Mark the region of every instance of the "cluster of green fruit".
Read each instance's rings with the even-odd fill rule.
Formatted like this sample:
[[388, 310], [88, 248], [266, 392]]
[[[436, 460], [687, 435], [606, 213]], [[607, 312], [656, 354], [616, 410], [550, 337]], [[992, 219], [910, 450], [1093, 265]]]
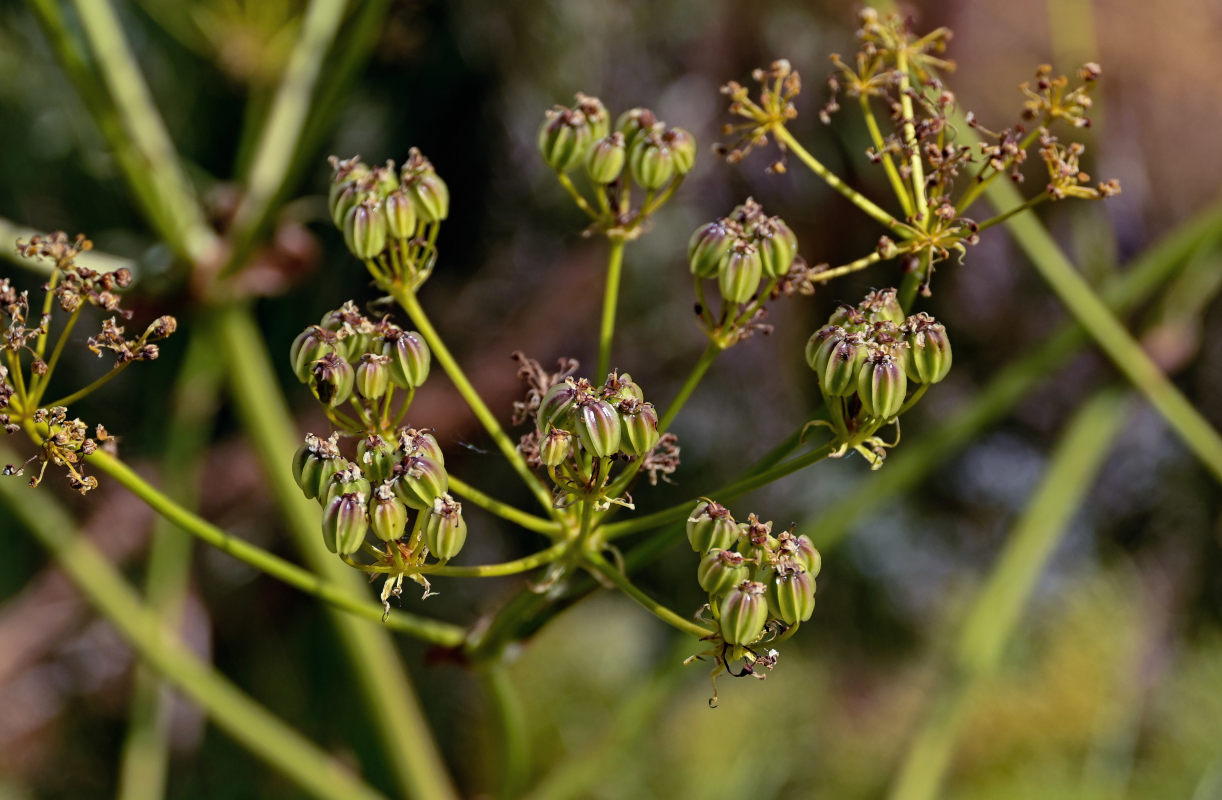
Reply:
[[698, 279], [716, 279], [723, 299], [728, 303], [736, 305], [745, 303], [755, 296], [763, 279], [767, 278], [772, 286], [788, 273], [798, 254], [798, 241], [792, 229], [780, 218], [767, 216], [760, 205], [749, 197], [728, 216], [701, 226], [690, 237], [688, 250], [690, 271]]

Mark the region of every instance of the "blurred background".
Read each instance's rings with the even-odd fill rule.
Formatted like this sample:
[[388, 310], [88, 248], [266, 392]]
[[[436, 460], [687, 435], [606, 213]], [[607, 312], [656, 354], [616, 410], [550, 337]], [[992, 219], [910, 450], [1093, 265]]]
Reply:
[[[706, 665], [681, 666], [693, 645], [616, 593], [593, 593], [514, 650], [510, 674], [529, 713], [528, 778], [538, 797], [877, 798], [894, 786], [915, 741], [937, 740], [940, 720], [953, 715], [944, 798], [1222, 798], [1222, 496], [1215, 482], [1100, 355], [1078, 339], [1050, 354], [1046, 344], [1068, 316], [1001, 227], [987, 232], [961, 265], [942, 264], [923, 307], [948, 326], [956, 367], [905, 419], [903, 442], [878, 474], [857, 458], [824, 462], [729, 504], [739, 520], [751, 511], [812, 536], [824, 554], [817, 611], [764, 682], [722, 678], [715, 710]], [[456, 355], [502, 420], [523, 391], [509, 353], [519, 349], [548, 366], [565, 356], [593, 365], [605, 253], [534, 150], [542, 111], [581, 90], [601, 97], [613, 113], [643, 104], [702, 143], [695, 170], [643, 239], [628, 248], [614, 362], [665, 405], [703, 348], [685, 263], [687, 235], [751, 195], [793, 227], [808, 262], [847, 263], [874, 248], [879, 229], [794, 161], [787, 175], [765, 174], [766, 153], [731, 167], [709, 152], [726, 117], [718, 85], [784, 55], [805, 78], [794, 134], [851, 184], [885, 201], [885, 176], [865, 159], [866, 131], [851, 107], [821, 125], [829, 52], [855, 52], [856, 4], [685, 0], [628, 2], [391, 2], [347, 91], [326, 99], [301, 148], [309, 154], [246, 277], [301, 432], [326, 427], [286, 364], [291, 338], [345, 299], [370, 300], [368, 281], [326, 218], [327, 154], [401, 160], [417, 145], [449, 183], [454, 207], [440, 238], [441, 263], [420, 297]], [[1214, 208], [1220, 175], [1214, 151], [1222, 119], [1222, 7], [1207, 0], [1061, 0], [1045, 3], [966, 1], [906, 4], [919, 30], [952, 27], [950, 89], [994, 131], [1018, 121], [1021, 83], [1044, 61], [1068, 75], [1087, 60], [1104, 66], [1085, 159], [1093, 177], [1120, 179], [1124, 194], [1107, 202], [1042, 205], [1039, 215], [1092, 284], [1115, 282], [1152, 246]], [[107, 797], [115, 792], [134, 666], [131, 654], [7, 514], [0, 524], [0, 798]], [[189, 328], [195, 293], [131, 200], [115, 160], [23, 3], [0, 1], [0, 218], [37, 229], [88, 233], [99, 249], [137, 260], [137, 319], [173, 312]], [[231, 217], [251, 139], [298, 32], [299, 0], [119, 0], [115, 4], [175, 143], [218, 228]], [[192, 560], [183, 636], [246, 691], [383, 788], [378, 756], [319, 603], [203, 547]], [[773, 335], [753, 338], [720, 357], [676, 424], [684, 461], [672, 484], [636, 492], [641, 509], [660, 508], [726, 482], [809, 418], [819, 393], [801, 355], [805, 340], [838, 303], [900, 280], [892, 262], [772, 306]], [[1128, 309], [1128, 325], [1210, 422], [1222, 427], [1222, 265], [1214, 236]], [[492, 796], [500, 754], [488, 704], [472, 672], [407, 638], [398, 642], [463, 796]], [[225, 404], [203, 414], [209, 446], [198, 484], [201, 513], [226, 529], [290, 556], [257, 464]], [[1023, 515], [1027, 528], [1050, 527], [1052, 552], [996, 665], [972, 673], [954, 660], [980, 591]], [[168, 798], [288, 797], [297, 791], [179, 702], [173, 713]], [[75, 411], [120, 435], [123, 457], [156, 472], [181, 334], [152, 366], [129, 371]], [[452, 472], [507, 500], [529, 501], [438, 368], [412, 408], [411, 423], [436, 428]], [[1118, 397], [1079, 502], [1047, 512], [1030, 504], [1077, 409], [1112, 386]], [[135, 581], [144, 573], [154, 518], [142, 504], [108, 481], [84, 502], [63, 492], [82, 528]], [[437, 581], [440, 596], [404, 607], [464, 624], [496, 609], [523, 581]], [[640, 573], [640, 586], [683, 614], [701, 604], [695, 557], [680, 539]], [[470, 507], [469, 564], [509, 559], [538, 549], [538, 540]], [[98, 368], [82, 349], [69, 369], [88, 375]]]

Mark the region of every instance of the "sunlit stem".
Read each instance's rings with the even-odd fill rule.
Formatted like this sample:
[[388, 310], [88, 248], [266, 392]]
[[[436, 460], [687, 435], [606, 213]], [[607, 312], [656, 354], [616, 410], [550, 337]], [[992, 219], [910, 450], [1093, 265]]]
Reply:
[[906, 216], [911, 217], [914, 212], [913, 203], [909, 190], [905, 185], [890, 152], [886, 150], [886, 146], [876, 118], [870, 106], [868, 96], [863, 93], [858, 96], [862, 112], [875, 149], [879, 154], [885, 172], [896, 196], [904, 210]]
[[591, 219], [596, 221], [600, 219], [598, 213], [590, 206], [588, 202], [577, 189], [566, 174], [558, 171], [556, 173], [558, 181], [580, 209], [588, 215]]
[[610, 243], [603, 308], [600, 331], [596, 377], [600, 378], [608, 373], [610, 366], [610, 357], [613, 340], [622, 270], [625, 242], [623, 238], [615, 236], [610, 238]]
[[927, 229], [929, 225], [929, 212], [925, 194], [923, 163], [919, 144], [916, 140], [912, 99], [910, 95], [910, 78], [908, 70], [908, 48], [902, 45], [896, 48], [896, 53], [900, 100], [903, 119], [903, 130], [905, 145], [910, 151], [911, 184], [920, 226]]
[[70, 335], [83, 309], [83, 305], [70, 315], [59, 335], [47, 365], [47, 371], [42, 377], [37, 379], [35, 384], [32, 388], [32, 396], [30, 400], [30, 408], [38, 407], [39, 402], [49, 383]]
[[1046, 191], [1032, 197], [1023, 203], [1009, 210], [989, 219], [979, 223], [977, 230], [984, 230], [998, 224], [1004, 222], [1014, 215], [1021, 213], [1045, 201], [1050, 199], [1050, 194]]
[[104, 385], [126, 369], [134, 361], [130, 361], [120, 365], [117, 365], [103, 375], [84, 387], [66, 396], [45, 404], [47, 407], [62, 406], [68, 406]]

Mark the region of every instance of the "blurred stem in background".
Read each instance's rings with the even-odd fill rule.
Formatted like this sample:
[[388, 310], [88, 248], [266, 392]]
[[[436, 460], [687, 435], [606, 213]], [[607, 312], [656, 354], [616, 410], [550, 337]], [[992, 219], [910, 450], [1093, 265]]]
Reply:
[[[221, 364], [210, 341], [199, 332], [191, 333], [173, 393], [172, 410], [165, 434], [165, 446], [161, 470], [168, 494], [188, 508], [196, 506], [198, 485], [208, 446], [222, 382]], [[169, 730], [173, 698], [164, 685], [145, 666], [139, 666], [130, 705], [128, 729], [121, 763], [118, 796], [122, 800], [154, 800], [164, 796], [169, 756]], [[191, 537], [161, 517], [154, 526], [146, 568], [145, 591], [148, 603], [168, 631], [179, 628], [189, 585], [193, 547]]]
[[[91, 542], [72, 533], [76, 525], [45, 492], [32, 492], [14, 481], [0, 481], [0, 497], [13, 515], [25, 525], [94, 608], [107, 619], [140, 658], [197, 704], [219, 728], [257, 757], [270, 764], [311, 795], [336, 800], [373, 799], [381, 796], [354, 777], [350, 771], [275, 717], [190, 652], [166, 625], [162, 616], [142, 604], [136, 593]], [[0, 458], [13, 459], [13, 453], [0, 447]]]
[[974, 690], [996, 667], [1039, 577], [1093, 483], [1131, 408], [1116, 391], [1106, 390], [1084, 403], [1067, 427], [1038, 486], [1009, 537], [993, 571], [973, 602], [950, 657], [951, 677], [921, 725], [905, 757], [889, 797], [893, 800], [927, 800], [941, 795], [940, 787]]

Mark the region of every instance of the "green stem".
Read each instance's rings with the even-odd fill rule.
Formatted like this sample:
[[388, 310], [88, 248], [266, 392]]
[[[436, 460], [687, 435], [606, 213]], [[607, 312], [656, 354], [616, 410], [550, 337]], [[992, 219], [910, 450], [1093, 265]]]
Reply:
[[916, 210], [919, 217], [919, 226], [928, 231], [930, 224], [929, 212], [925, 194], [923, 162], [919, 144], [916, 140], [912, 99], [909, 94], [910, 86], [910, 78], [908, 70], [908, 52], [906, 46], [901, 44], [896, 50], [898, 86], [902, 115], [902, 127], [905, 145], [910, 151], [910, 176]]
[[890, 152], [888, 152], [876, 118], [870, 106], [868, 95], [863, 92], [859, 96], [859, 101], [864, 118], [874, 146], [882, 161], [883, 167], [894, 192], [904, 210], [906, 216], [911, 217], [914, 211], [912, 198], [899, 173]]
[[513, 683], [504, 664], [499, 662], [485, 664], [477, 671], [491, 704], [495, 722], [496, 740], [500, 746], [500, 778], [497, 795], [502, 800], [510, 800], [519, 796], [525, 786], [530, 769], [530, 746], [526, 711], [517, 688]]
[[[325, 550], [320, 539], [318, 508], [302, 496], [287, 467], [299, 442], [256, 323], [247, 308], [230, 305], [213, 312], [216, 336], [230, 370], [230, 388], [240, 418], [260, 460], [270, 490], [299, 549], [311, 569], [338, 585], [353, 603], [364, 606], [360, 600], [368, 591], [363, 578]], [[455, 797], [455, 792], [438, 748], [412, 688], [411, 680], [386, 630], [373, 625], [353, 625], [351, 619], [333, 613], [335, 630], [348, 658], [368, 718], [377, 733], [401, 795], [429, 800]], [[441, 628], [448, 647], [465, 638], [465, 630], [433, 622]]]
[[[772, 482], [828, 457], [831, 445], [825, 444], [809, 452], [746, 476], [732, 483], [704, 495], [721, 501], [728, 500]], [[608, 541], [628, 535], [685, 519], [700, 498], [698, 497], [656, 512], [602, 527], [603, 538]]]
[[710, 341], [692, 369], [676, 396], [660, 419], [658, 425], [659, 433], [667, 430], [696, 388], [713, 362], [723, 349], [716, 341]]
[[[166, 444], [162, 463], [169, 496], [189, 507], [195, 503], [197, 485], [223, 376], [210, 339], [196, 332], [190, 337], [173, 393], [172, 415], [164, 435]], [[154, 673], [142, 666], [138, 669], [130, 703], [128, 729], [124, 744], [117, 795], [120, 800], [161, 800], [165, 795], [169, 762], [170, 696]], [[192, 552], [192, 538], [161, 518], [154, 528], [145, 581], [146, 600], [167, 630], [178, 630], [189, 583]]]
[[351, 771], [262, 707], [196, 656], [166, 627], [158, 614], [141, 603], [136, 593], [89, 540], [72, 534], [76, 524], [42, 492], [31, 492], [11, 481], [0, 481], [0, 498], [48, 552], [80, 592], [101, 613], [138, 654], [141, 659], [203, 709], [215, 725], [249, 751], [279, 771], [314, 797], [342, 800], [379, 798], [379, 794], [352, 775]]
[[610, 360], [616, 317], [617, 305], [622, 269], [625, 240], [620, 237], [612, 237], [610, 241], [603, 309], [600, 331], [596, 379], [607, 375], [610, 369]]
[[81, 28], [91, 47], [98, 71], [108, 89], [124, 129], [141, 158], [174, 230], [170, 245], [179, 244], [192, 263], [199, 263], [216, 244], [216, 237], [208, 226], [195, 199], [195, 195], [181, 168], [172, 140], [167, 132], [109, 0], [74, 0], [73, 4], [80, 19]]
[[[168, 521], [204, 542], [273, 577], [349, 613], [375, 621], [382, 620], [383, 609], [371, 603], [355, 599], [334, 583], [305, 570], [265, 550], [233, 536], [188, 511], [136, 474], [131, 468], [108, 453], [99, 450], [87, 457], [88, 463], [126, 488]], [[395, 611], [386, 621], [386, 627], [437, 645], [452, 647], [461, 643], [464, 637], [462, 629], [455, 626]]]
[[577, 206], [593, 220], [598, 221], [600, 218], [598, 214], [576, 188], [572, 182], [564, 172], [556, 172], [557, 177], [562, 186], [574, 201]]
[[555, 515], [551, 496], [543, 485], [531, 471], [511, 440], [483, 401], [441, 339], [412, 290], [400, 285], [393, 285], [388, 287], [392, 296], [407, 313], [428, 344], [433, 356], [442, 366], [456, 388], [525, 485], [530, 489], [540, 504], [550, 514]]
[[881, 252], [875, 251], [868, 255], [847, 264], [812, 274], [810, 279], [815, 282], [826, 282], [842, 276], [859, 271], [883, 260]]
[[32, 388], [32, 394], [29, 404], [31, 409], [37, 408], [57, 366], [64, 348], [75, 325], [79, 318], [84, 306], [80, 306], [70, 315], [58, 337], [47, 365], [47, 371], [37, 382], [36, 386]]
[[1032, 197], [1021, 204], [1005, 212], [995, 216], [978, 224], [977, 231], [982, 231], [1001, 223], [1022, 212], [1034, 207], [1051, 198], [1047, 191], [1045, 191]]
[[598, 553], [586, 553], [583, 558], [586, 565], [609, 580], [630, 598], [664, 622], [685, 633], [702, 639], [716, 632], [712, 630], [683, 617], [651, 598], [637, 587], [621, 572], [610, 564]]
[[911, 228], [847, 185], [836, 175], [829, 170], [802, 146], [783, 125], [777, 125], [773, 129], [777, 139], [789, 149], [810, 169], [830, 186], [868, 215], [888, 228], [904, 236], [910, 235]]
[[132, 362], [127, 362], [115, 366], [107, 372], [84, 387], [68, 395], [45, 404], [46, 407], [63, 406], [69, 406], [103, 386], [125, 370]]
[[492, 513], [523, 528], [552, 537], [559, 535], [564, 530], [560, 522], [546, 519], [530, 514], [502, 501], [495, 499], [452, 475], [448, 475], [450, 490]]
[[282, 189], [301, 140], [316, 85], [327, 53], [343, 20], [347, 0], [312, 0], [306, 12], [256, 149], [243, 197], [235, 215], [231, 237], [234, 245], [222, 274], [241, 268], [259, 230], [269, 213], [273, 200]]
[[[554, 561], [570, 549], [569, 542], [560, 542], [542, 551], [512, 561], [482, 565], [468, 565], [432, 564], [408, 567], [404, 570], [390, 565], [381, 565], [367, 564], [358, 566], [358, 562], [348, 562], [368, 573], [385, 574], [395, 573], [402, 571], [412, 574], [438, 575], [444, 577], [458, 577], [475, 578], [500, 577], [522, 573]], [[412, 535], [418, 534], [424, 518], [423, 515], [417, 517], [417, 524], [413, 529]]]
[[1103, 392], [1085, 403], [1069, 424], [1040, 483], [1010, 535], [994, 569], [977, 596], [959, 634], [954, 651], [952, 680], [944, 689], [909, 748], [890, 795], [893, 800], [929, 800], [940, 795], [940, 787], [974, 688], [995, 669], [1037, 580], [1098, 473], [1126, 417], [1127, 404], [1114, 392]]

